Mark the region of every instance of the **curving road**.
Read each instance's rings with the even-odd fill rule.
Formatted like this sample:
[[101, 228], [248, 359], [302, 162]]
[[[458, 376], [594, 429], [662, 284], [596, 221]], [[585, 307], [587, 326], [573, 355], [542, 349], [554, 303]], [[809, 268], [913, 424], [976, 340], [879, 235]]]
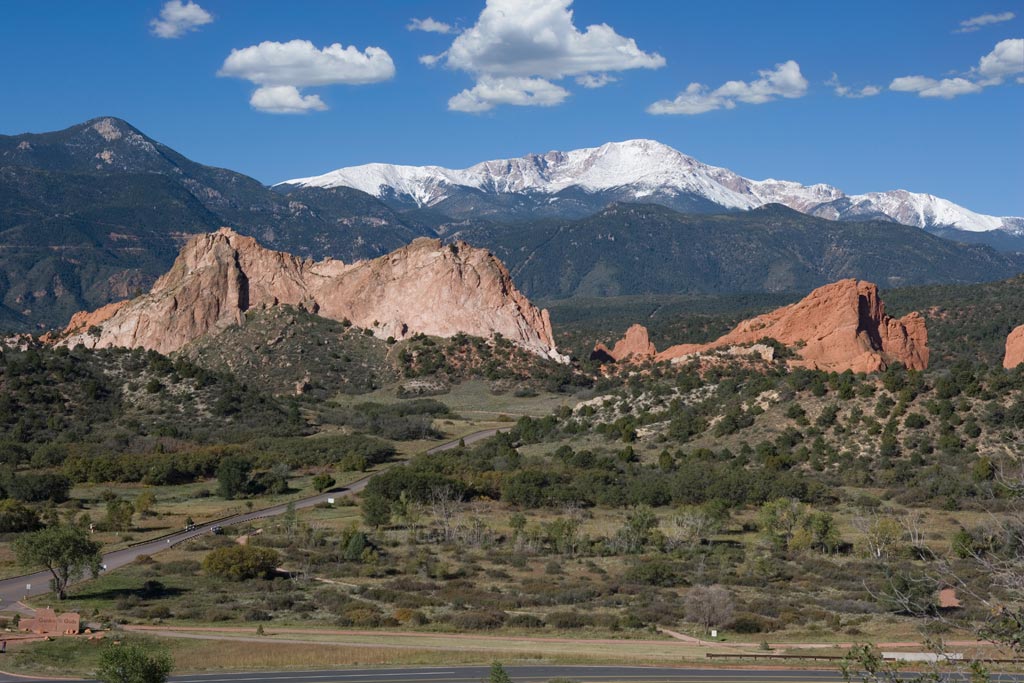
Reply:
[[[131, 563], [143, 555], [153, 555], [188, 540], [210, 532], [214, 526], [231, 526], [280, 515], [287, 511], [289, 503], [281, 504], [204, 523], [190, 530], [185, 530], [104, 554], [103, 559], [104, 571], [111, 571]], [[36, 573], [0, 580], [0, 610], [10, 609], [13, 604], [25, 598], [49, 593], [51, 575], [47, 570]], [[325, 502], [330, 498], [347, 497], [358, 493], [364, 489], [373, 475], [369, 475], [344, 487], [291, 502], [295, 509], [305, 509]], [[480, 430], [464, 437], [462, 441], [467, 445], [490, 437], [509, 428]], [[454, 449], [459, 446], [460, 440], [456, 439], [429, 449], [428, 454]]]
[[511, 427], [503, 427], [501, 428], [493, 428], [472, 433], [462, 438], [450, 441], [431, 448], [426, 451], [427, 455], [454, 449], [460, 446], [460, 442], [466, 445], [469, 445], [494, 436], [501, 432], [511, 431]]

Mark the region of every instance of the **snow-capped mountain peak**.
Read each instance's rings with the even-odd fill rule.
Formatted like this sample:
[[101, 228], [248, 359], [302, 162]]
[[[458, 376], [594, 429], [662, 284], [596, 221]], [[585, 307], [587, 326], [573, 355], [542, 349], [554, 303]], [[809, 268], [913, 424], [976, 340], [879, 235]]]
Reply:
[[729, 210], [746, 210], [777, 202], [795, 210], [835, 220], [881, 218], [922, 228], [946, 227], [975, 232], [1000, 230], [1024, 234], [1024, 219], [980, 214], [933, 195], [899, 190], [850, 195], [829, 184], [804, 185], [793, 181], [771, 179], [751, 180], [728, 169], [707, 165], [663, 143], [648, 139], [634, 139], [564, 152], [554, 151], [515, 158], [485, 161], [461, 170], [434, 166], [408, 166], [377, 163], [341, 168], [323, 175], [287, 181], [279, 185], [294, 187], [325, 188], [348, 186], [382, 198], [390, 198], [428, 208], [442, 204], [455, 193], [468, 190], [489, 195], [549, 195], [556, 203], [558, 193], [571, 189], [595, 196], [607, 194], [609, 201], [640, 200], [681, 208], [701, 201], [705, 211], [715, 206]]
[[915, 193], [904, 190], [897, 190], [888, 192], [873, 192], [853, 197], [856, 206], [863, 207], [867, 210], [879, 211], [899, 222], [923, 227], [938, 226], [946, 226], [969, 231], [988, 231], [1004, 228], [1004, 219], [976, 213], [947, 200], [925, 193]]

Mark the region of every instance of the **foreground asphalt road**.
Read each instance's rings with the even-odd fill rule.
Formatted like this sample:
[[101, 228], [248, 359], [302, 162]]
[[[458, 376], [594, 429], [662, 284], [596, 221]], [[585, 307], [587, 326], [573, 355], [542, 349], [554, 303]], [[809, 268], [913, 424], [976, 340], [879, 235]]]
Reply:
[[[230, 526], [283, 514], [288, 508], [288, 503], [282, 504], [205, 523], [191, 530], [178, 532], [160, 538], [108, 553], [103, 556], [104, 571], [111, 571], [131, 563], [143, 555], [152, 555], [168, 549], [182, 542], [210, 532], [214, 526]], [[50, 593], [50, 573], [44, 571], [0, 581], [0, 610], [10, 609], [13, 603], [25, 598]], [[339, 489], [292, 502], [296, 510], [311, 507], [330, 499], [349, 496], [364, 490], [372, 475]], [[503, 430], [489, 429], [467, 435], [463, 440], [467, 445], [490, 437]], [[428, 454], [456, 448], [461, 440], [456, 439], [429, 449]]]
[[[703, 669], [611, 666], [508, 666], [507, 670], [514, 683], [546, 683], [552, 679], [563, 679], [577, 683], [789, 683], [837, 683], [843, 680], [838, 672], [829, 670], [811, 671]], [[170, 679], [172, 683], [479, 683], [488, 679], [489, 667], [460, 667], [435, 667], [362, 669], [325, 671], [246, 673], [226, 673], [174, 676]], [[1023, 683], [1024, 676], [997, 676], [991, 679], [1000, 683]], [[0, 675], [0, 683], [13, 683], [27, 680]], [[946, 680], [968, 682], [964, 677], [951, 677]]]

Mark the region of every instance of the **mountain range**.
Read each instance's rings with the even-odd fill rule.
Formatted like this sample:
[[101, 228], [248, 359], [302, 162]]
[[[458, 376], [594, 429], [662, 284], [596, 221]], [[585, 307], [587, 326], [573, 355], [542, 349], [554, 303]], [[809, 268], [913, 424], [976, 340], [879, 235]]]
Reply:
[[809, 215], [842, 221], [885, 220], [920, 228], [978, 233], [996, 233], [995, 238], [1024, 237], [1024, 218], [983, 215], [936, 196], [899, 190], [850, 195], [828, 184], [805, 185], [786, 180], [751, 180], [724, 168], [710, 166], [654, 140], [638, 139], [565, 152], [555, 151], [512, 159], [486, 161], [464, 169], [449, 169], [436, 166], [406, 166], [376, 163], [342, 168], [319, 176], [290, 180], [276, 186], [281, 189], [350, 187], [371, 194], [398, 208], [427, 207], [453, 217], [532, 218], [542, 216], [583, 217], [613, 202], [638, 202], [660, 204], [679, 211], [716, 213], [750, 209], [777, 203]]
[[885, 286], [988, 281], [1024, 272], [1024, 255], [961, 243], [982, 240], [1009, 252], [1023, 251], [1018, 219], [985, 217], [932, 197], [897, 212], [898, 193], [888, 193], [871, 208], [831, 187], [751, 180], [708, 166], [657, 143], [641, 140], [478, 165], [466, 171], [374, 165], [327, 174], [335, 180], [291, 182], [271, 188], [241, 173], [196, 163], [116, 117], [102, 117], [50, 133], [0, 136], [0, 328], [18, 330], [62, 327], [74, 313], [134, 296], [152, 286], [190, 237], [226, 226], [271, 248], [314, 259], [333, 258], [348, 262], [382, 256], [424, 236], [489, 248], [507, 264], [517, 285], [530, 297], [546, 299], [579, 295], [806, 291], [839, 278], [871, 279]]

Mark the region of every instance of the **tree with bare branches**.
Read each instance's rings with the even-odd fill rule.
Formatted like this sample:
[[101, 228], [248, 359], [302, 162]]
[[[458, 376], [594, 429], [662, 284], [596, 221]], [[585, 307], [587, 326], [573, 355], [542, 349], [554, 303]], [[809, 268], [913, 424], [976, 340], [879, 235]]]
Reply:
[[701, 625], [705, 633], [710, 632], [711, 628], [724, 626], [732, 619], [735, 608], [735, 603], [732, 593], [721, 585], [712, 586], [696, 586], [690, 589], [685, 596], [684, 611], [686, 620]]
[[434, 487], [431, 491], [429, 504], [434, 521], [441, 527], [444, 542], [451, 542], [455, 539], [456, 531], [456, 517], [461, 508], [461, 500], [450, 485]]

